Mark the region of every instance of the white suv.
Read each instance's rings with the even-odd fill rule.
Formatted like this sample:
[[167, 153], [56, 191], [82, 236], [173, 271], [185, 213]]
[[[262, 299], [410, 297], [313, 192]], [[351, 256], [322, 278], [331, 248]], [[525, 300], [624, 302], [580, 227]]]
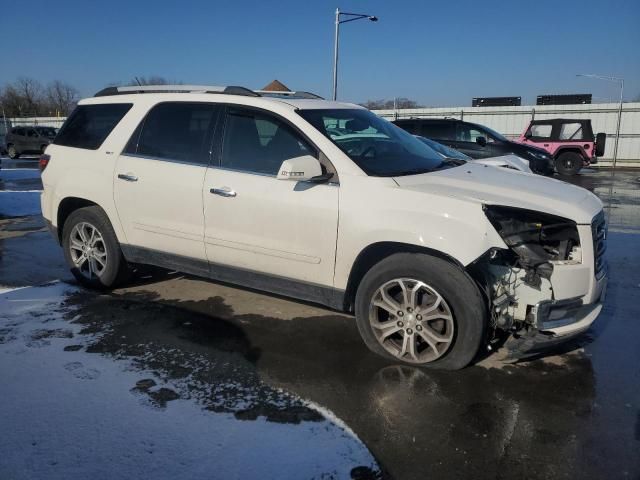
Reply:
[[600, 200], [588, 191], [559, 181], [510, 170], [446, 159], [406, 132], [359, 106], [322, 100], [311, 94], [265, 94], [238, 87], [163, 86], [108, 88], [81, 102], [41, 159], [44, 188], [42, 210], [76, 278], [86, 286], [109, 288], [124, 280], [131, 264], [151, 264], [317, 303], [355, 314], [360, 333], [370, 349], [393, 360], [450, 369], [463, 368], [502, 331], [533, 344], [566, 338], [587, 329], [601, 311], [606, 281], [604, 254], [606, 229]]

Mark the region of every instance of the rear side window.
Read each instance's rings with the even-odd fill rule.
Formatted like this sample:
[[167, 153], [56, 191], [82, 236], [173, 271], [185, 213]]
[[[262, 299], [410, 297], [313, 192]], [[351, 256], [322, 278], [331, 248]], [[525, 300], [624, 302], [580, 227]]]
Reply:
[[565, 123], [561, 125], [559, 136], [559, 140], [581, 140], [585, 138], [583, 130], [581, 123]]
[[205, 103], [168, 102], [159, 104], [152, 108], [141, 125], [135, 132], [124, 152], [158, 158], [207, 165], [210, 154], [211, 139], [217, 116], [218, 109], [217, 105]]
[[424, 137], [437, 140], [456, 140], [455, 125], [453, 122], [423, 122], [420, 126], [419, 132], [415, 132]]
[[94, 150], [98, 149], [107, 137], [132, 106], [131, 102], [126, 104], [115, 104], [81, 105], [77, 107], [67, 120], [56, 137], [54, 144], [65, 146]]
[[399, 120], [401, 121], [392, 122], [395, 124], [399, 127], [408, 132], [414, 135], [418, 135], [420, 134], [419, 130], [416, 125], [416, 122], [412, 121], [407, 121]]

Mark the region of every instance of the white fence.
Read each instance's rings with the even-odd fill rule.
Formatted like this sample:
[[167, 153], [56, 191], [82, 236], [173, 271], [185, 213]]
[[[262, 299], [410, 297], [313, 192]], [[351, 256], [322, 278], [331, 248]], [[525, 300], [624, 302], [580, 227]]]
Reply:
[[14, 118], [8, 118], [8, 120], [12, 126], [29, 126], [34, 125], [52, 127], [56, 128], [60, 128], [66, 119], [66, 117], [16, 117]]
[[[588, 105], [528, 106], [512, 107], [446, 107], [373, 111], [386, 119], [413, 118], [436, 118], [451, 117], [488, 126], [510, 138], [516, 138], [523, 132], [531, 119], [567, 118], [572, 119], [591, 119], [594, 133], [604, 132], [608, 135], [605, 154], [601, 161], [603, 165], [612, 162], [619, 104], [590, 104]], [[621, 124], [617, 166], [640, 166], [640, 103], [624, 103]]]
[[[488, 126], [510, 138], [516, 138], [522, 133], [531, 119], [568, 118], [591, 119], [594, 133], [603, 132], [608, 135], [605, 154], [601, 161], [605, 165], [612, 162], [619, 104], [604, 104], [543, 106], [497, 107], [445, 107], [395, 110], [379, 110], [374, 113], [389, 119], [400, 118], [438, 118], [449, 117], [462, 119]], [[624, 103], [622, 116], [617, 164], [621, 166], [633, 166], [640, 167], [640, 103]], [[30, 118], [13, 118], [9, 119], [13, 126], [24, 125], [39, 125], [59, 128], [66, 118], [61, 117], [32, 117]]]

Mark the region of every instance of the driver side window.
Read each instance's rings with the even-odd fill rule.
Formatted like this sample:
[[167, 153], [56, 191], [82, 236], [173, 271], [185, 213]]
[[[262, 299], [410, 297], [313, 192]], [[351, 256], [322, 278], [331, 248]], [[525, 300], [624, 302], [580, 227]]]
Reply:
[[276, 176], [283, 161], [293, 158], [308, 155], [316, 156], [314, 151], [302, 137], [289, 126], [275, 117], [264, 113], [248, 109], [234, 108], [227, 112], [224, 133], [223, 148], [220, 167], [252, 173]]
[[456, 141], [465, 142], [476, 143], [478, 138], [483, 137], [488, 144], [494, 140], [484, 132], [478, 129], [463, 124], [457, 126], [456, 135]]

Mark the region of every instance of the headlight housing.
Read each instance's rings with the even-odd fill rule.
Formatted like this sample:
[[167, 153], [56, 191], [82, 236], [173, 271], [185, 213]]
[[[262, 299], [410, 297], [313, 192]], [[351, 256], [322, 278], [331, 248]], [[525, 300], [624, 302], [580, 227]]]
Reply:
[[550, 155], [546, 153], [529, 150], [527, 150], [527, 153], [531, 158], [539, 160], [549, 160], [551, 159]]
[[[567, 261], [576, 258], [580, 245], [580, 241], [576, 223], [566, 218], [531, 210], [503, 206], [485, 205], [484, 209], [486, 216], [509, 248], [517, 255], [521, 267], [537, 269], [543, 277], [545, 272], [550, 276], [553, 269], [549, 262], [556, 261]], [[547, 263], [551, 269], [538, 268]]]

